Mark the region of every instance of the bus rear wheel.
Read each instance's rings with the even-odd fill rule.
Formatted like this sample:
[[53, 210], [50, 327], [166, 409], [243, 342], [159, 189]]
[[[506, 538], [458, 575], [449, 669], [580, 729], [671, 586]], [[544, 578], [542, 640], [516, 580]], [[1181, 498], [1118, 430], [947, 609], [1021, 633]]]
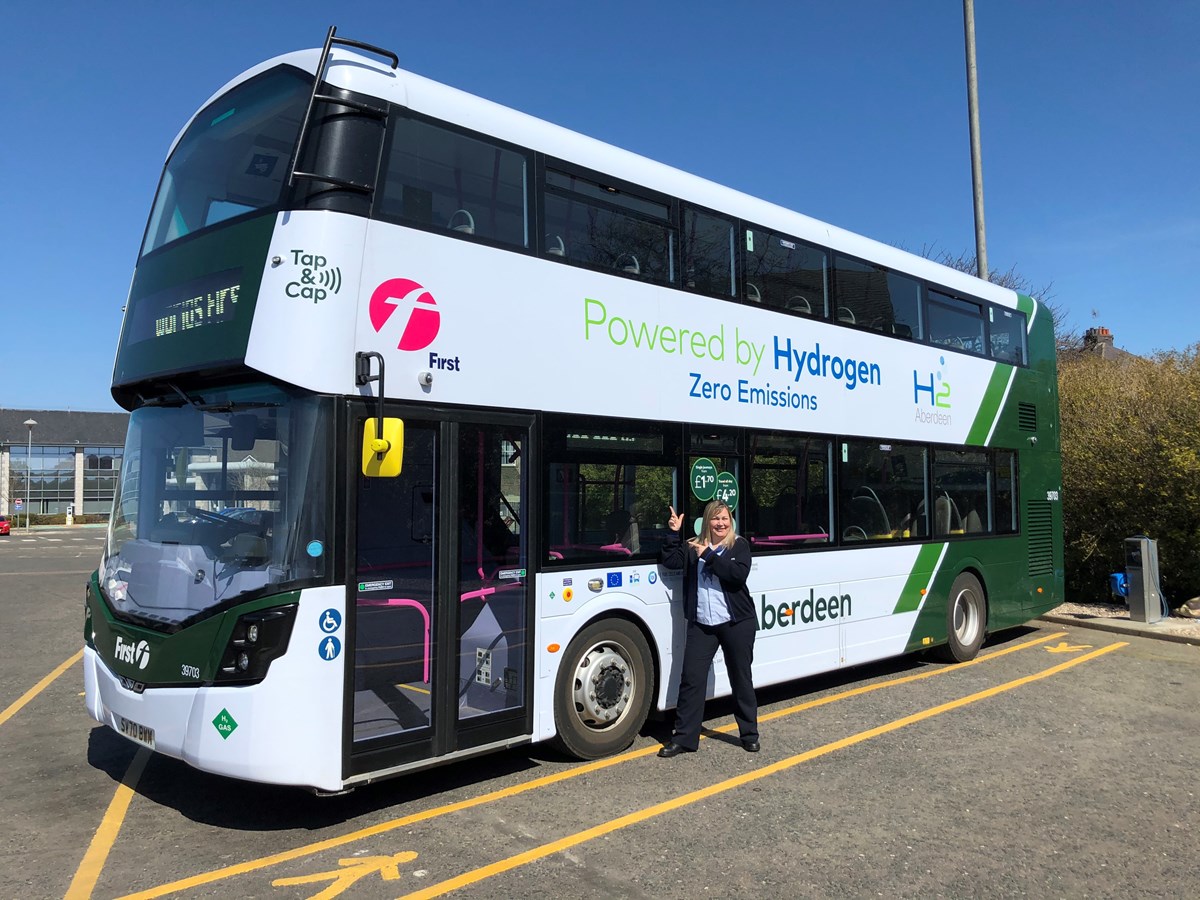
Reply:
[[985, 638], [987, 618], [985, 597], [982, 586], [977, 578], [968, 571], [958, 574], [952, 585], [947, 605], [947, 643], [935, 650], [936, 657], [948, 662], [964, 662], [973, 659], [977, 654]]
[[606, 619], [591, 624], [572, 640], [568, 647], [557, 677], [554, 699], [557, 744], [566, 752], [580, 759], [594, 759], [621, 751], [630, 745], [646, 720], [654, 688], [654, 670], [649, 646], [639, 627], [623, 619]]

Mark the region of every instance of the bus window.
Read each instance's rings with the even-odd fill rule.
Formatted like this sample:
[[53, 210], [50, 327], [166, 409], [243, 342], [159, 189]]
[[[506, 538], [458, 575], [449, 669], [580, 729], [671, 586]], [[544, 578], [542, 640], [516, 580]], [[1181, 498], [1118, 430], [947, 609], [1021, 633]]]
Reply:
[[994, 469], [994, 482], [995, 502], [994, 531], [998, 534], [1014, 534], [1018, 532], [1017, 509], [1017, 461], [1015, 452], [998, 450], [995, 452]]
[[675, 503], [677, 441], [669, 439], [660, 427], [652, 425], [633, 426], [588, 419], [561, 417], [551, 420], [546, 429], [548, 502], [545, 558], [549, 563], [593, 561], [607, 563], [656, 556], [665, 538], [668, 507]]
[[982, 310], [979, 304], [956, 298], [931, 289], [928, 294], [929, 337], [933, 344], [977, 354], [984, 353]]
[[670, 208], [668, 204], [547, 167], [544, 200], [546, 243], [542, 253], [571, 263], [661, 284], [673, 284], [675, 280], [675, 232], [670, 223]]
[[838, 321], [905, 338], [920, 338], [923, 332], [920, 316], [920, 284], [915, 279], [837, 254], [835, 259], [834, 290], [836, 317]]
[[993, 359], [1017, 365], [1023, 365], [1026, 361], [1025, 343], [1026, 335], [1026, 315], [1019, 311], [989, 306], [988, 314], [989, 322], [989, 338], [990, 354]]
[[745, 249], [746, 269], [744, 295], [747, 301], [802, 315], [822, 318], [827, 315], [828, 276], [828, 253], [782, 234], [758, 229], [746, 229], [745, 234]]
[[991, 531], [991, 463], [988, 451], [936, 449], [933, 456], [933, 490], [934, 502], [933, 535], [939, 537], [962, 534], [983, 534]]
[[926, 459], [928, 451], [924, 446], [873, 441], [848, 441], [842, 443], [838, 501], [839, 526], [843, 542], [875, 540], [905, 540], [928, 536], [928, 513], [926, 507]]
[[247, 211], [276, 206], [288, 174], [289, 157], [295, 145], [312, 81], [289, 68], [277, 68], [236, 88], [197, 115], [179, 141], [163, 172], [141, 250], [144, 255], [174, 240]]
[[737, 292], [735, 287], [734, 248], [736, 228], [733, 220], [689, 208], [684, 211], [684, 226], [682, 240], [684, 275], [684, 284], [687, 289], [718, 296], [731, 297]]
[[792, 434], [780, 432], [750, 433], [748, 440], [749, 492], [743, 503], [745, 524], [742, 528], [756, 551], [792, 548], [830, 542], [831, 467], [830, 463], [831, 441], [819, 439], [802, 439]]
[[527, 189], [528, 160], [523, 153], [415, 118], [399, 116], [393, 120], [377, 209], [378, 217], [462, 237], [482, 239], [517, 248], [529, 247]]

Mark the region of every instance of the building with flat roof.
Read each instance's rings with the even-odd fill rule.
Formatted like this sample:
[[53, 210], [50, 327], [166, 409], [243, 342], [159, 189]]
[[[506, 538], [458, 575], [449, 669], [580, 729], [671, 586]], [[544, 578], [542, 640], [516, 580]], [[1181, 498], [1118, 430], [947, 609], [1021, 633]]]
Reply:
[[19, 500], [22, 514], [28, 511], [34, 516], [66, 513], [107, 515], [111, 508], [119, 475], [129, 413], [85, 412], [54, 410], [25, 410], [0, 408], [0, 514], [14, 516]]

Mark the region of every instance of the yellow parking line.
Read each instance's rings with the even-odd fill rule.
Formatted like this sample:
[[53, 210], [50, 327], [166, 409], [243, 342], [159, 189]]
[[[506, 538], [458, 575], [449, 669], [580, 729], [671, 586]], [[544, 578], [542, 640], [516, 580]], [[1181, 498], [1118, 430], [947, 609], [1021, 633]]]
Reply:
[[[193, 876], [141, 892], [124, 896], [118, 900], [148, 900], [255, 871], [329, 850], [407, 826], [505, 799], [657, 753], [660, 745], [656, 744], [577, 766], [567, 770], [454, 803], [436, 807], [333, 838]], [[774, 719], [890, 686], [896, 686], [945, 673], [952, 672], [1034, 646], [1067, 634], [1061, 631], [994, 652], [965, 663], [936, 668], [910, 676], [852, 689], [760, 716], [760, 722]], [[732, 723], [714, 731], [729, 732], [738, 726]]]
[[126, 772], [97, 830], [63, 900], [87, 900], [91, 897], [108, 856], [116, 839], [134, 793], [134, 789], [151, 754], [149, 749], [140, 747]]
[[57, 667], [2, 712], [0, 712], [0, 726], [18, 712], [43, 690], [53, 682], [56, 678], [81, 659], [83, 651], [81, 648], [79, 651]]
[[1060, 673], [1071, 667], [1122, 647], [1128, 646], [1127, 642], [1118, 642], [1032, 675], [1023, 677], [916, 713], [785, 759], [757, 770], [740, 775], [638, 811], [455, 877], [404, 896], [401, 900], [422, 900], [439, 896], [476, 883], [597, 838], [663, 814], [779, 773], [813, 759], [1019, 687]]

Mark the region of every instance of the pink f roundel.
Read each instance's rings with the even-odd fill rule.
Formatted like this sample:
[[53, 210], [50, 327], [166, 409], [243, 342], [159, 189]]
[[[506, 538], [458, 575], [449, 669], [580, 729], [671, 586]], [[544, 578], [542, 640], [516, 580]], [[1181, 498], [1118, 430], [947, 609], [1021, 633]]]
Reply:
[[[369, 314], [375, 332], [381, 332], [385, 325], [400, 306], [409, 307], [408, 318], [396, 349], [408, 351], [422, 350], [434, 341], [440, 326], [440, 314], [436, 308], [436, 303], [432, 295], [419, 284], [409, 279], [398, 278], [387, 280], [378, 286], [370, 297]], [[414, 300], [408, 301], [413, 294], [417, 294]]]

